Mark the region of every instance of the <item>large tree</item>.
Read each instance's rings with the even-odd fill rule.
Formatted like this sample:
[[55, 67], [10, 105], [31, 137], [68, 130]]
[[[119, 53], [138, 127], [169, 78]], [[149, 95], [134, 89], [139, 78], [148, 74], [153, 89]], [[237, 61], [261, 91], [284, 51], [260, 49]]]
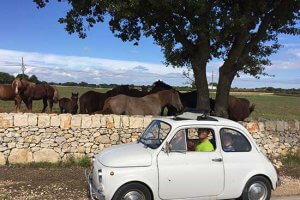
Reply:
[[[299, 0], [230, 0], [195, 0], [191, 1], [185, 0], [86, 0], [82, 1], [76, 0], [67, 0], [71, 7], [65, 17], [59, 19], [60, 23], [66, 23], [65, 29], [70, 33], [78, 33], [81, 38], [86, 38], [86, 31], [97, 23], [102, 23], [107, 15], [110, 28], [113, 33], [124, 41], [132, 41], [137, 45], [142, 34], [147, 37], [152, 36], [155, 42], [160, 45], [165, 56], [166, 65], [172, 65], [176, 67], [190, 67], [193, 71], [198, 94], [197, 103], [197, 109], [209, 109], [209, 94], [206, 73], [207, 63], [214, 58], [223, 59], [224, 63], [219, 70], [219, 79], [216, 100], [216, 113], [220, 116], [227, 116], [227, 99], [233, 79], [240, 72], [258, 76], [264, 74], [264, 66], [270, 64], [268, 57], [280, 47], [278, 43], [278, 34], [300, 34], [296, 24], [299, 19]], [[49, 0], [34, 0], [39, 7], [44, 7]]]

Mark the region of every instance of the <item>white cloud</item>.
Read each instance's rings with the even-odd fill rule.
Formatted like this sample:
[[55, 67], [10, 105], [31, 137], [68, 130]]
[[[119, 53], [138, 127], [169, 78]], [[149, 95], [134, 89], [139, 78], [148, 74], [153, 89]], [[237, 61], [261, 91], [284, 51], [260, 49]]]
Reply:
[[[59, 82], [65, 82], [69, 81], [78, 82], [84, 81], [90, 83], [106, 83], [129, 84], [141, 84], [148, 85], [159, 79], [171, 85], [185, 85], [188, 80], [181, 73], [187, 68], [179, 68], [167, 67], [161, 64], [121, 60], [117, 60], [89, 57], [67, 56], [29, 52], [0, 49], [0, 71], [16, 75], [21, 73], [21, 57], [23, 57], [26, 65], [26, 74], [31, 75], [36, 74], [40, 80]], [[233, 88], [237, 82], [239, 87], [250, 86], [249, 82], [257, 84], [254, 87], [262, 87], [277, 83], [285, 84], [284, 88], [294, 87], [299, 88], [300, 82], [299, 74], [291, 74], [291, 76], [283, 79], [273, 78], [263, 78], [259, 80], [251, 78], [245, 75], [235, 79]], [[268, 73], [272, 74], [276, 71], [300, 70], [300, 49], [294, 49], [293, 52], [296, 58], [292, 60], [277, 60], [273, 61], [273, 65], [266, 69]], [[218, 79], [218, 69], [224, 62], [219, 60], [215, 60], [208, 63], [207, 72], [207, 78], [210, 83], [213, 71], [215, 83]]]
[[0, 49], [0, 71], [4, 71], [15, 75], [21, 72], [21, 57], [24, 57], [24, 61], [26, 66], [26, 73], [29, 75], [36, 74], [41, 80], [62, 82], [71, 81], [79, 82], [83, 81], [90, 82], [97, 81], [97, 83], [134, 83], [138, 84], [139, 81], [145, 84], [151, 84], [154, 80], [161, 79], [171, 80], [172, 84], [180, 83], [181, 84], [183, 77], [181, 76], [183, 69], [178, 68], [166, 67], [162, 64], [147, 63], [134, 61], [118, 60], [107, 59], [88, 57], [66, 56], [51, 54], [45, 54], [33, 52], [26, 52]]

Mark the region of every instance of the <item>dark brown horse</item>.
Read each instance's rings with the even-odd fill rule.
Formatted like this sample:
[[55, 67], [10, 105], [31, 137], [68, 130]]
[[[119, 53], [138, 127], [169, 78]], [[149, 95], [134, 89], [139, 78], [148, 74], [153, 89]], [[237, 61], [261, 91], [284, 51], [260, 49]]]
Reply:
[[183, 108], [179, 95], [177, 91], [173, 89], [167, 90], [160, 91], [156, 93], [147, 95], [143, 97], [132, 97], [124, 95], [118, 95], [113, 97], [109, 97], [105, 102], [103, 109], [100, 113], [106, 114], [110, 114], [141, 115], [160, 115], [163, 107], [169, 104], [173, 106], [178, 110], [182, 110]]
[[15, 95], [14, 89], [13, 89], [11, 85], [5, 85], [1, 84], [0, 87], [0, 100], [9, 101], [15, 101], [15, 111], [18, 112], [19, 112], [22, 99], [21, 98], [19, 95]]
[[115, 96], [121, 94], [122, 94], [133, 97], [142, 97], [146, 95], [148, 93], [132, 88], [130, 88], [129, 85], [122, 85], [118, 86], [109, 91], [106, 92], [106, 94], [110, 97]]
[[76, 114], [78, 109], [78, 93], [72, 93], [70, 100], [69, 98], [65, 98], [65, 97], [60, 99], [59, 102], [60, 112], [63, 113], [67, 113]]
[[80, 105], [80, 114], [91, 114], [98, 111], [101, 111], [103, 107], [105, 101], [108, 97], [109, 96], [105, 93], [102, 93], [94, 91], [88, 91], [81, 95], [79, 99]]
[[45, 111], [48, 105], [47, 102], [48, 101], [50, 109], [49, 111], [52, 112], [53, 103], [57, 103], [59, 99], [59, 95], [57, 89], [47, 84], [35, 84], [24, 79], [20, 78], [16, 78], [13, 82], [12, 85], [13, 89], [15, 92], [15, 94], [20, 96], [26, 105], [27, 108], [29, 112], [32, 112], [32, 101], [35, 100], [43, 100], [44, 108], [43, 106], [42, 112], [46, 112]]
[[255, 106], [253, 103], [250, 107], [250, 101], [244, 98], [238, 98], [230, 95], [228, 98], [228, 111], [229, 119], [236, 121], [242, 121], [246, 118], [254, 111]]

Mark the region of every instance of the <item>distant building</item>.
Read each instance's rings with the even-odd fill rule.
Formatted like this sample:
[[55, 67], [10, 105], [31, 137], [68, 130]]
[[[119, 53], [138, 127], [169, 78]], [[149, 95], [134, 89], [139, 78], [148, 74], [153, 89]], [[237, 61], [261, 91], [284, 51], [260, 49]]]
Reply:
[[212, 85], [208, 85], [208, 89], [212, 90], [216, 90], [218, 88], [216, 86]]

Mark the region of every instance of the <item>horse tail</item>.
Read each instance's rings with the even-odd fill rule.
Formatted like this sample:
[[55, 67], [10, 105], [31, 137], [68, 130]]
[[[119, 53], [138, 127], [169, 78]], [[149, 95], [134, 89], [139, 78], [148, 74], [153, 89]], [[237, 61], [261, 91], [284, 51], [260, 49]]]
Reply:
[[252, 104], [249, 108], [250, 113], [252, 113], [253, 112], [255, 108], [255, 104]]
[[56, 103], [60, 102], [59, 101], [59, 94], [57, 89], [55, 87], [54, 89], [53, 102]]

